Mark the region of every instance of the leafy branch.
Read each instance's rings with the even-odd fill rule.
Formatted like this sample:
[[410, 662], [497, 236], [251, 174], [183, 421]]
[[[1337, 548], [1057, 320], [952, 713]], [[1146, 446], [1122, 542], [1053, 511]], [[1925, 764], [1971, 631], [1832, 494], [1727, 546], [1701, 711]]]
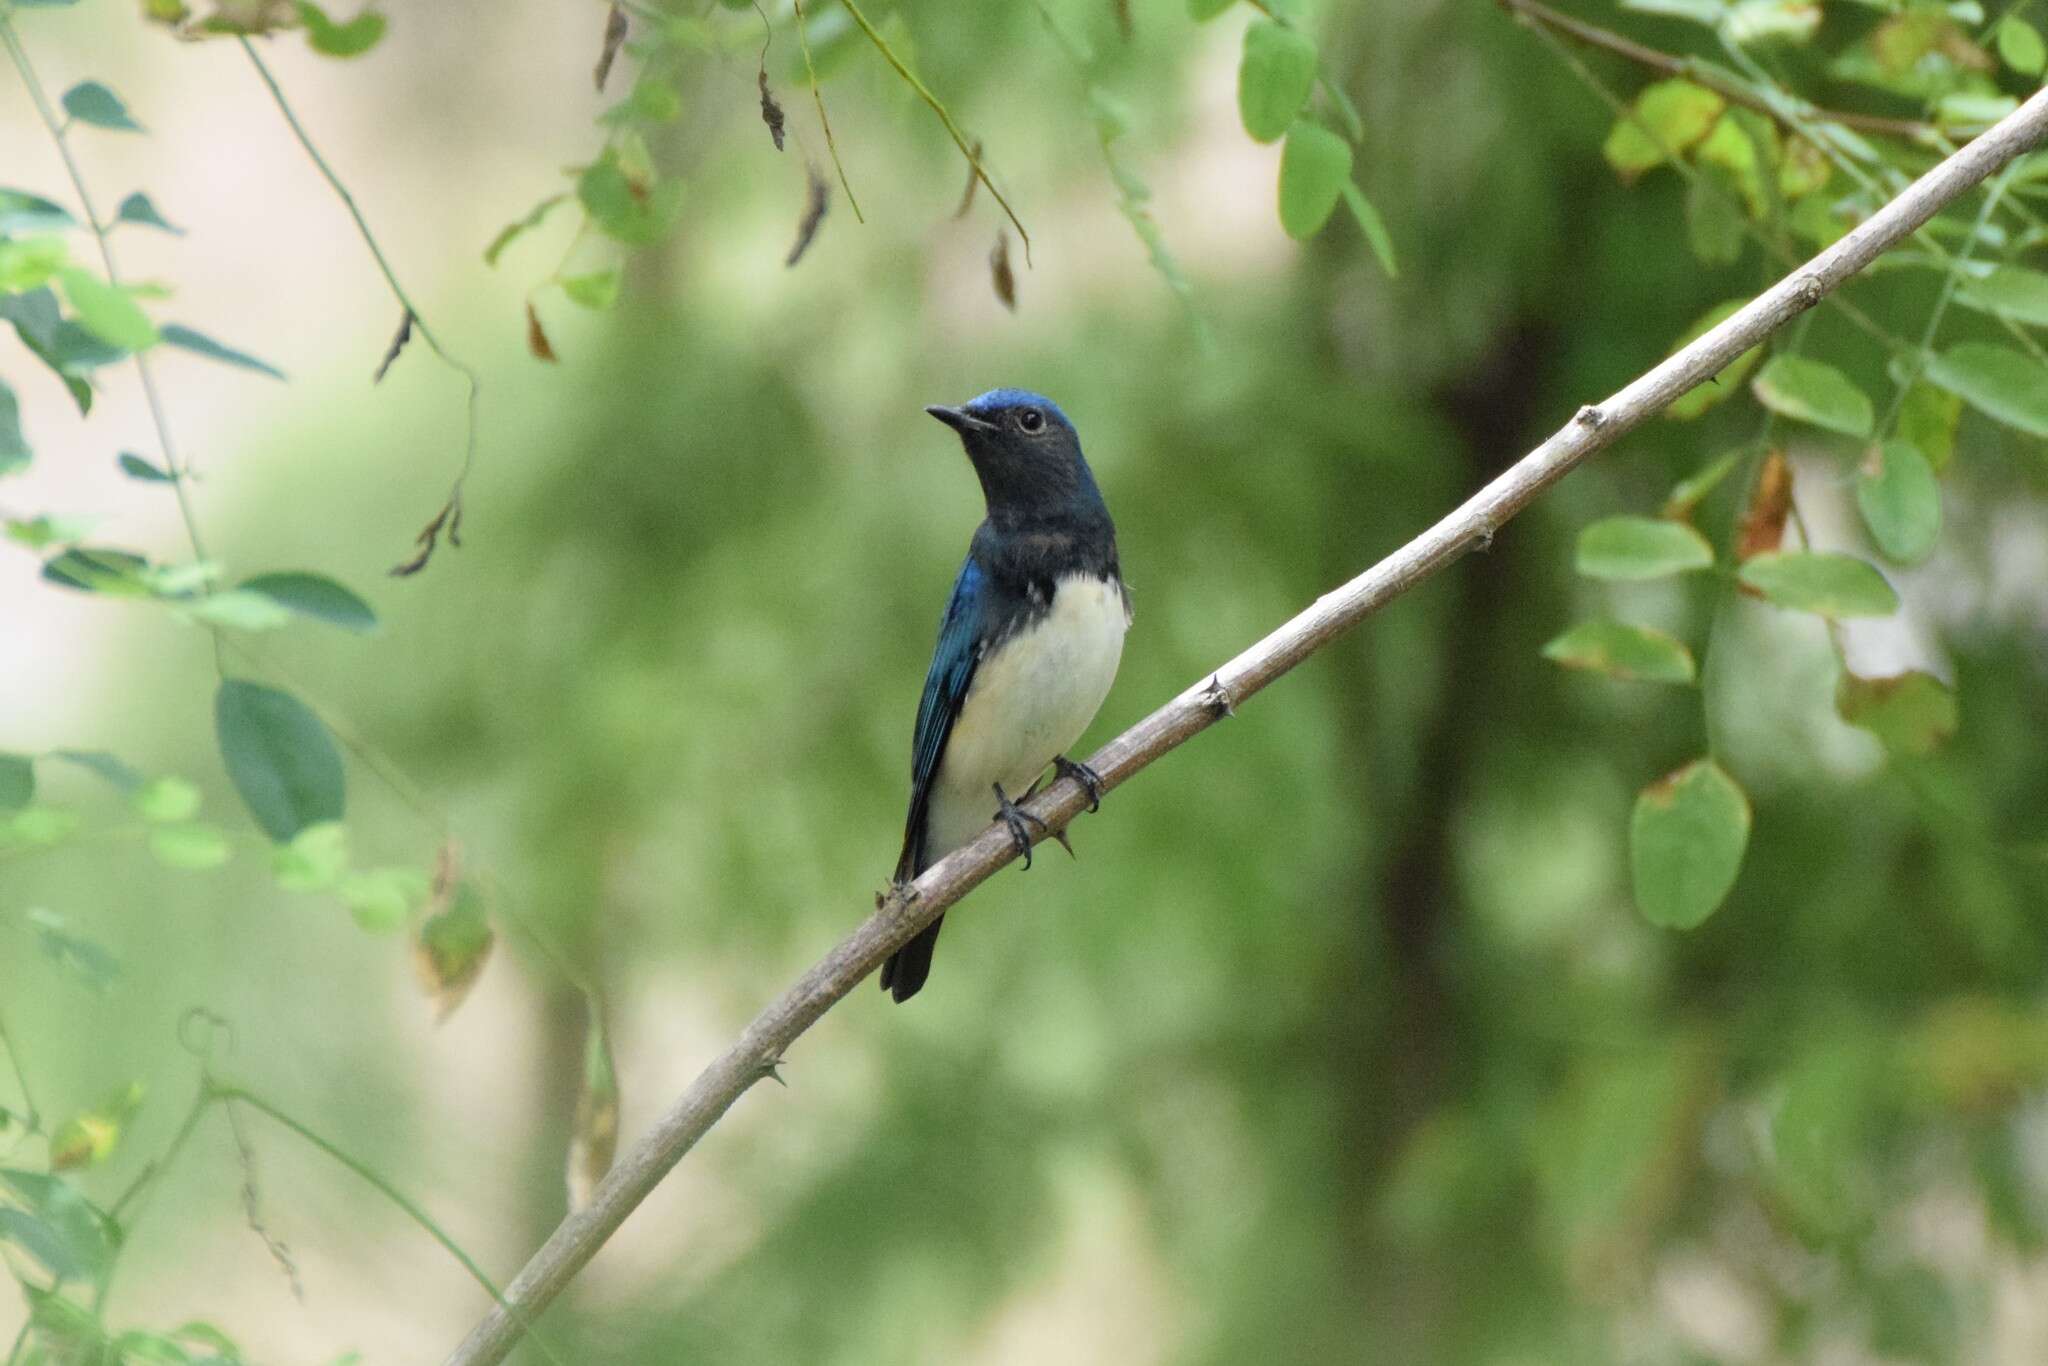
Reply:
[[444, 527], [450, 543], [459, 548], [464, 486], [476, 456], [480, 383], [476, 370], [447, 351], [402, 285], [350, 191], [318, 150], [287, 99], [285, 93], [247, 35], [235, 36], [307, 156], [343, 203], [388, 286], [405, 311], [398, 338], [378, 369], [379, 377], [395, 358], [409, 330], [416, 330], [439, 359], [462, 376], [467, 385], [464, 455], [443, 507], [417, 537], [417, 553], [390, 572], [404, 577], [424, 568]]
[[[1608, 447], [1809, 309], [1960, 196], [2048, 137], [2048, 91], [2043, 92], [1932, 170], [1808, 262], [1603, 402], [1583, 407], [1564, 427], [1440, 521], [1371, 569], [1331, 592], [1104, 747], [1089, 760], [1107, 788], [1115, 788], [1219, 720], [1349, 629], [1475, 548], [1484, 547], [1504, 524], [1588, 457]], [[588, 1205], [565, 1219], [507, 1289], [507, 1301], [526, 1317], [543, 1310], [672, 1168], [745, 1092], [775, 1071], [793, 1042], [895, 950], [1018, 855], [1005, 830], [995, 825], [918, 878], [879, 897], [876, 911], [749, 1024], [618, 1163]], [[519, 1337], [518, 1319], [502, 1307], [489, 1312], [447, 1360], [446, 1366], [486, 1366], [503, 1360]], [[1065, 827], [1090, 801], [1078, 783], [1062, 778], [1030, 804], [1044, 839]]]

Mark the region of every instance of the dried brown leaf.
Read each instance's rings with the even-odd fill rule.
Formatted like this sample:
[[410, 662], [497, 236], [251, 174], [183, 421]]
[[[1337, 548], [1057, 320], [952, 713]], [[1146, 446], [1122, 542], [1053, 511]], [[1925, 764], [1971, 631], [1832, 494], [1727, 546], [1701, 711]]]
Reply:
[[1017, 308], [1015, 276], [1010, 262], [1007, 231], [999, 229], [998, 237], [990, 256], [990, 265], [993, 288], [999, 300], [1013, 313]]
[[627, 36], [629, 26], [627, 14], [619, 5], [613, 3], [608, 12], [602, 43], [601, 53], [594, 69], [595, 88], [602, 93], [606, 84], [617, 54]]
[[409, 307], [404, 310], [400, 325], [373, 375], [373, 384], [380, 383], [393, 363], [408, 343], [412, 334], [415, 316]]
[[785, 267], [794, 267], [810, 247], [826, 214], [829, 204], [830, 187], [815, 164], [806, 162], [807, 194], [805, 207], [799, 223], [795, 242], [786, 258]]
[[1786, 521], [1791, 508], [1792, 478], [1790, 467], [1781, 451], [1773, 450], [1766, 457], [1742, 520], [1737, 539], [1736, 558], [1739, 563], [1780, 548]]
[[953, 216], [956, 220], [965, 216], [971, 207], [980, 179], [976, 163], [980, 160], [983, 149], [983, 143], [978, 138], [972, 145], [968, 176], [960, 203]]
[[537, 359], [551, 363], [558, 363], [558, 358], [543, 328], [534, 305], [530, 302], [526, 305], [527, 326], [527, 343], [530, 351]]
[[769, 87], [765, 63], [757, 70], [761, 116], [770, 133], [776, 149], [781, 152], [784, 148], [785, 132], [785, 114]]

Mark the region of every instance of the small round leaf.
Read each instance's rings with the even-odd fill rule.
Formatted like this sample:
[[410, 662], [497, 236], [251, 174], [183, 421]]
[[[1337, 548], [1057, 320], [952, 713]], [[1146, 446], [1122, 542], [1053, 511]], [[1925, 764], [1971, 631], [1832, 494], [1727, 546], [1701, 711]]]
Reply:
[[1871, 449], [1860, 467], [1856, 487], [1857, 503], [1873, 539], [1887, 558], [1903, 563], [1915, 563], [1930, 555], [1939, 536], [1942, 518], [1939, 484], [1927, 459], [1908, 442], [1893, 439]]
[[1654, 925], [1689, 930], [1701, 924], [1721, 903], [1733, 885], [1741, 865], [1751, 825], [1751, 808], [1741, 788], [1712, 760], [1701, 759], [1646, 787], [1637, 798], [1630, 827], [1630, 858], [1634, 897], [1643, 915]]
[[1284, 231], [1298, 241], [1312, 236], [1323, 227], [1338, 202], [1351, 174], [1352, 154], [1349, 145], [1336, 134], [1308, 120], [1298, 120], [1288, 129], [1282, 155], [1279, 180], [1279, 214]]

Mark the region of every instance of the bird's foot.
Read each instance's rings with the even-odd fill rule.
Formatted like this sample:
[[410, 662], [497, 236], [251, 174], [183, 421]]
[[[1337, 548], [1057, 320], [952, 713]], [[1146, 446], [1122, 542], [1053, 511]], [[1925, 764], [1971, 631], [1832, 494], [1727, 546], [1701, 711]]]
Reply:
[[1048, 829], [1044, 821], [1026, 811], [1010, 800], [999, 783], [994, 785], [994, 791], [1000, 805], [995, 815], [1006, 827], [1027, 871], [1031, 867], [1032, 855], [1030, 832], [1026, 826], [1035, 825], [1042, 833]]
[[1074, 779], [1084, 788], [1090, 800], [1089, 811], [1093, 813], [1099, 811], [1103, 788], [1101, 775], [1087, 764], [1072, 760], [1062, 754], [1052, 760], [1053, 766], [1060, 777]]

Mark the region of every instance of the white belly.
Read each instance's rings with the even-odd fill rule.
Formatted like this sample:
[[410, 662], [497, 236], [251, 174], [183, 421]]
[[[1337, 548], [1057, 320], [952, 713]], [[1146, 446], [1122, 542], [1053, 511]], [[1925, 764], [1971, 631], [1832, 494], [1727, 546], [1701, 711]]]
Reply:
[[981, 661], [947, 742], [928, 807], [926, 859], [935, 859], [960, 846], [988, 825], [996, 808], [993, 786], [999, 782], [1011, 799], [1019, 799], [1056, 756], [1068, 752], [1090, 724], [1115, 678], [1129, 616], [1118, 584], [1092, 576], [1072, 575], [1059, 581], [1047, 613], [1033, 626], [1004, 642]]

